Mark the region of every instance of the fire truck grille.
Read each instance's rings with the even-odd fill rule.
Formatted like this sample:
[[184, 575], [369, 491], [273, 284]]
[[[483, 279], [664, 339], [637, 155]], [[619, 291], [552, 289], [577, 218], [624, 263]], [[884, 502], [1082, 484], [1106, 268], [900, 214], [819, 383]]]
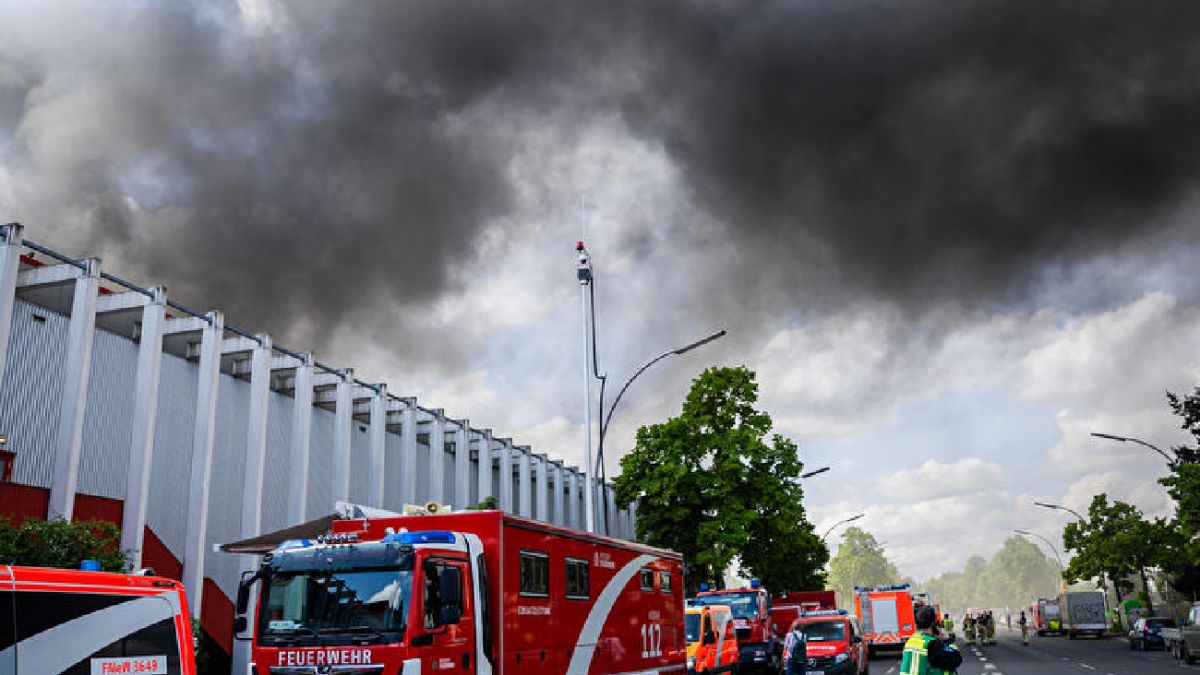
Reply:
[[810, 669], [817, 669], [830, 668], [835, 664], [834, 657], [811, 657], [807, 659], [807, 667]]
[[739, 641], [746, 641], [750, 639], [751, 635], [751, 628], [737, 628], [736, 631], [736, 636]]

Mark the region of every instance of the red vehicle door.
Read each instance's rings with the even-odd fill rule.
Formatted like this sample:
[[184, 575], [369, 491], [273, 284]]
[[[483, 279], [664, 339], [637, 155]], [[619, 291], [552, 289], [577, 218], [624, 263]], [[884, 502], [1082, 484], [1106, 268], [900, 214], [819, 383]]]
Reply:
[[435, 672], [447, 675], [466, 675], [475, 673], [474, 652], [476, 626], [474, 620], [470, 584], [470, 569], [465, 559], [434, 557], [425, 560], [422, 566], [423, 585], [424, 589], [421, 608], [423, 633], [413, 639], [412, 646], [421, 646], [422, 672]]

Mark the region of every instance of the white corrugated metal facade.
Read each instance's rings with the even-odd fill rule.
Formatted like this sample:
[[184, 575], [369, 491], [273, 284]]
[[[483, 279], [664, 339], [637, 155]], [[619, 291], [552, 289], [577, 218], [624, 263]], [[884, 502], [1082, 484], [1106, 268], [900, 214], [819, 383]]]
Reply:
[[[95, 322], [85, 400], [78, 454], [78, 474], [74, 486], [56, 477], [56, 462], [70, 455], [71, 444], [59, 437], [63, 418], [65, 372], [83, 362], [72, 358], [69, 339], [76, 288], [87, 271], [66, 257], [56, 260], [23, 238], [20, 227], [0, 226], [0, 432], [9, 437], [9, 447], [17, 453], [11, 482], [51, 490], [71, 489], [74, 493], [123, 500], [127, 512], [132, 447], [137, 447], [134, 417], [137, 406], [141, 317], [148, 291], [110, 277], [101, 283], [100, 307], [89, 320]], [[473, 411], [440, 411], [415, 404], [415, 400], [389, 396], [384, 421], [375, 420], [365, 406], [384, 391], [354, 381], [355, 414], [350, 423], [348, 500], [397, 511], [407, 502], [424, 503], [432, 495], [428, 440], [437, 424], [444, 430], [446, 447], [431, 450], [442, 453], [442, 501], [460, 507], [480, 501], [480, 470], [488, 472], [483, 488], [501, 499], [500, 454], [511, 452], [511, 511], [527, 503], [534, 517], [539, 504], [549, 504], [548, 521], [578, 527], [584, 510], [579, 500], [573, 507], [566, 495], [583, 495], [578, 473], [565, 468], [557, 485], [539, 482], [539, 471], [532, 470], [524, 486], [519, 477], [522, 449], [484, 429], [470, 428], [466, 446], [456, 417]], [[184, 565], [189, 529], [188, 497], [197, 447], [197, 414], [203, 387], [199, 351], [203, 320], [168, 307], [165, 312], [167, 330], [159, 366], [146, 498], [145, 523]], [[256, 487], [246, 484], [253, 386], [248, 364], [256, 339], [228, 329], [241, 319], [229, 316], [221, 333], [221, 372], [217, 379], [207, 516], [203, 547], [203, 576], [212, 579], [227, 596], [234, 596], [241, 562], [237, 556], [215, 552], [213, 545], [247, 537], [242, 516], [243, 498]], [[267, 397], [263, 475], [261, 483], [261, 533], [296, 524], [288, 515], [296, 402], [293, 373], [303, 362], [295, 351], [272, 350], [271, 383]], [[335, 468], [338, 417], [327, 380], [315, 384], [319, 396], [311, 411], [305, 518], [330, 514], [336, 497]], [[386, 424], [382, 445], [384, 477], [381, 503], [372, 503], [372, 424]], [[467, 495], [455, 495], [456, 457], [464, 451], [470, 459]], [[417, 442], [406, 448], [402, 419], [415, 421]], [[614, 536], [631, 537], [632, 518], [620, 517]], [[314, 371], [328, 380], [334, 371], [322, 366]], [[552, 497], [555, 487], [565, 493], [561, 502]], [[546, 501], [539, 500], [536, 491], [547, 491]], [[416, 475], [405, 477], [405, 465]]]

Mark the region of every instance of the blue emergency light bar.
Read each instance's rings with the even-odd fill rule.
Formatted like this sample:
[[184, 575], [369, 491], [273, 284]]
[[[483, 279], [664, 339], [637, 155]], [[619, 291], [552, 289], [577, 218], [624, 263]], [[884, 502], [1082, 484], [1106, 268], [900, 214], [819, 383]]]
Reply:
[[800, 616], [803, 617], [840, 616], [844, 616], [849, 614], [848, 610], [840, 609], [830, 609], [826, 610], [813, 610], [801, 612]]
[[290, 539], [282, 542], [275, 550], [277, 552], [301, 548], [306, 548], [312, 546], [312, 542], [307, 539]]
[[750, 580], [750, 587], [756, 590], [760, 588], [761, 584], [760, 580], [756, 578]]
[[440, 531], [432, 530], [430, 531], [401, 532], [388, 535], [384, 537], [382, 541], [386, 543], [394, 543], [411, 545], [418, 544], [453, 544], [457, 542], [454, 533], [447, 531]]

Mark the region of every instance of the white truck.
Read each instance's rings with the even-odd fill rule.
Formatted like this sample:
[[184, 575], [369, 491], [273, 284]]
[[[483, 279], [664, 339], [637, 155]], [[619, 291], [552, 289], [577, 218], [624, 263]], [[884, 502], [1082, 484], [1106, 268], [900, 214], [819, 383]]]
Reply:
[[1189, 664], [1194, 664], [1200, 656], [1200, 602], [1192, 606], [1186, 619], [1177, 627], [1170, 628], [1164, 627], [1160, 631], [1164, 641], [1164, 650], [1171, 654], [1177, 659], [1184, 659]]
[[1103, 593], [1096, 591], [1065, 592], [1059, 596], [1062, 629], [1072, 641], [1081, 635], [1093, 635], [1098, 638], [1105, 637], [1108, 630]]

